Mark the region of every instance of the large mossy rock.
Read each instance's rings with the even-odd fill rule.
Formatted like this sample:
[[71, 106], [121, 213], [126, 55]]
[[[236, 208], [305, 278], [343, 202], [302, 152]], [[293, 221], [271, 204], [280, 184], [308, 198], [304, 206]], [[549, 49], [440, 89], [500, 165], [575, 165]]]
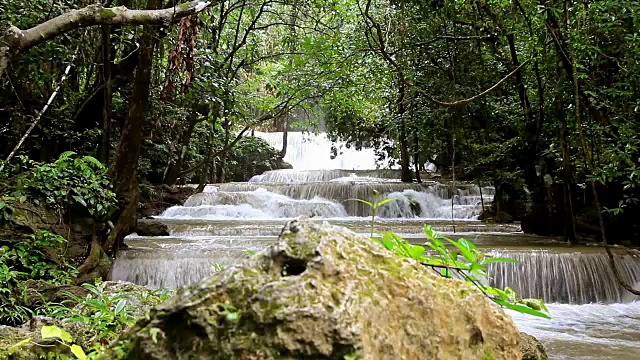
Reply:
[[375, 242], [340, 227], [293, 221], [286, 226], [276, 244], [236, 265], [215, 274], [208, 279], [179, 291], [177, 296], [151, 310], [149, 318], [141, 320], [115, 343], [106, 358], [147, 359], [450, 359], [520, 359], [519, 334], [511, 319], [477, 290], [460, 281], [442, 278], [413, 261], [399, 258]]

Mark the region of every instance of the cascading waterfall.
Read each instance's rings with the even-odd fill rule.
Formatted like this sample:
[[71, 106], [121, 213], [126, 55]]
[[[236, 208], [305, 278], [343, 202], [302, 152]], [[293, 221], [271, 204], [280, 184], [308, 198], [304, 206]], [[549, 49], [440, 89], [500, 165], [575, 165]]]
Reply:
[[[174, 206], [163, 213], [161, 218], [196, 219], [244, 218], [249, 219], [287, 218], [300, 216], [330, 218], [353, 216], [364, 217], [372, 215], [370, 207], [353, 199], [373, 200], [376, 190], [383, 198], [395, 198], [396, 200], [381, 207], [378, 216], [385, 218], [401, 218], [452, 219], [476, 219], [480, 213], [482, 206], [477, 186], [456, 188], [453, 197], [451, 187], [432, 184], [372, 183], [326, 182], [313, 183], [283, 184], [242, 183], [221, 184], [215, 191], [196, 194], [189, 198], [183, 206]], [[492, 198], [491, 191], [485, 188], [484, 202], [490, 202]]]
[[[552, 248], [543, 250], [494, 250], [490, 253], [496, 257], [503, 257], [515, 259], [519, 263], [494, 263], [489, 268], [489, 273], [492, 279], [490, 284], [499, 288], [512, 287], [522, 298], [540, 298], [549, 303], [581, 304], [596, 303], [622, 303], [640, 299], [627, 291], [619, 284], [609, 263], [608, 257], [603, 249], [585, 248]], [[640, 257], [615, 253], [617, 267], [623, 280], [632, 285], [640, 281]]]
[[[287, 145], [287, 149], [284, 160], [290, 164], [297, 170], [323, 170], [343, 169], [347, 170], [356, 169], [361, 169], [366, 170], [389, 167], [387, 162], [379, 163], [376, 155], [374, 149], [368, 148], [357, 150], [353, 147], [349, 147], [343, 142], [332, 143], [324, 132], [319, 134], [296, 132], [288, 132]], [[283, 144], [283, 132], [255, 132], [255, 136], [263, 139], [272, 146], [277, 149], [281, 149]], [[332, 159], [331, 148], [333, 145], [339, 149], [337, 156]]]
[[184, 206], [175, 206], [166, 210], [162, 216], [166, 218], [199, 219], [243, 218], [250, 219], [291, 218], [298, 216], [317, 217], [346, 217], [347, 213], [342, 205], [317, 197], [310, 199], [292, 199], [286, 196], [270, 192], [264, 189], [257, 189], [249, 192], [224, 192], [202, 193], [194, 195], [187, 200]]
[[493, 188], [487, 187], [480, 189], [477, 185], [469, 184], [460, 184], [453, 188], [449, 185], [432, 182], [419, 184], [408, 184], [397, 182], [370, 182], [328, 181], [330, 182], [286, 183], [263, 183], [259, 182], [245, 183], [228, 183], [219, 185], [217, 192], [234, 193], [254, 191], [260, 189], [265, 189], [272, 193], [286, 196], [293, 199], [325, 199], [338, 203], [344, 207], [348, 215], [360, 217], [371, 215], [371, 209], [366, 205], [353, 199], [373, 200], [375, 191], [381, 195], [381, 199], [387, 197], [397, 198], [397, 200], [382, 207], [379, 215], [383, 217], [398, 218], [451, 218], [451, 201], [453, 196], [453, 219], [476, 219], [482, 210], [481, 193], [485, 206], [489, 206], [494, 194]]
[[[347, 227], [364, 235], [369, 235], [370, 207], [351, 199], [373, 200], [376, 191], [380, 199], [391, 198], [397, 199], [380, 208], [377, 214], [376, 232], [391, 231], [401, 234], [417, 244], [425, 241], [422, 226], [426, 223], [452, 237], [465, 236], [496, 257], [509, 257], [520, 261], [516, 264], [491, 264], [489, 268], [490, 282], [493, 286], [514, 288], [523, 297], [544, 298], [551, 313], [553, 320], [543, 320], [509, 311], [520, 329], [538, 337], [544, 344], [552, 359], [634, 359], [640, 351], [640, 300], [624, 291], [617, 283], [606, 256], [600, 249], [592, 247], [567, 247], [554, 240], [521, 235], [517, 224], [491, 225], [476, 220], [484, 205], [489, 207], [495, 193], [493, 188], [466, 183], [428, 182], [421, 184], [398, 182], [398, 170], [374, 170], [378, 164], [373, 149], [347, 149], [335, 159], [330, 158], [330, 143], [324, 134], [312, 135], [290, 132], [286, 160], [294, 166], [294, 170], [275, 170], [253, 177], [250, 182], [207, 185], [203, 193], [193, 195], [183, 205], [170, 208], [155, 219], [145, 221], [165, 223], [171, 236], [162, 237], [129, 236], [126, 241], [131, 248], [121, 251], [115, 262], [112, 275], [114, 280], [123, 280], [158, 288], [174, 289], [197, 281], [210, 274], [220, 265], [232, 265], [247, 255], [247, 250], [261, 250], [273, 243], [280, 232], [285, 220], [302, 216]], [[624, 279], [640, 287], [640, 258], [616, 251], [616, 263]], [[282, 144], [282, 133], [255, 133], [279, 149]]]

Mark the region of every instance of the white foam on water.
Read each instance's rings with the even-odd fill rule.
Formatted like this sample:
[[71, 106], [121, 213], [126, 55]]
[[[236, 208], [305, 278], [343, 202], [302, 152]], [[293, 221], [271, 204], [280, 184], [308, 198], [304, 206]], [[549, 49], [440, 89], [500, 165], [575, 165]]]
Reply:
[[195, 194], [186, 201], [184, 206], [173, 206], [165, 211], [159, 218], [182, 219], [263, 219], [294, 218], [300, 216], [306, 216], [311, 218], [346, 217], [347, 213], [342, 205], [328, 200], [317, 197], [309, 200], [303, 199], [293, 199], [284, 195], [278, 194], [262, 189], [258, 189], [253, 191], [245, 192], [226, 193], [220, 192]]
[[[362, 197], [355, 196], [349, 199], [349, 190], [355, 190], [359, 188], [335, 187], [335, 183], [318, 183], [309, 189], [338, 198], [344, 198], [343, 203], [315, 195], [311, 198], [294, 198], [290, 196], [270, 191], [260, 187], [252, 191], [214, 191], [195, 194], [188, 199], [183, 206], [174, 206], [166, 210], [159, 218], [182, 219], [267, 219], [294, 218], [300, 216], [315, 218], [340, 218], [352, 216], [357, 217], [369, 214], [371, 209], [364, 204], [353, 199]], [[377, 216], [383, 218], [462, 219], [468, 220], [477, 219], [482, 209], [480, 197], [466, 189], [457, 189], [458, 193], [451, 199], [441, 198], [449, 189], [435, 186], [433, 187], [419, 187], [422, 191], [408, 189], [389, 193], [386, 197], [396, 199], [380, 207]], [[293, 189], [292, 196], [296, 189], [304, 189], [306, 185], [298, 184]], [[362, 188], [371, 196], [374, 188]], [[376, 186], [382, 189], [389, 188], [389, 183]], [[485, 201], [491, 201], [491, 195], [487, 195]], [[302, 197], [304, 193], [298, 191], [298, 195]]]
[[640, 353], [640, 301], [634, 301], [629, 303], [572, 305], [568, 304], [546, 304], [553, 318], [549, 320], [507, 310], [508, 314], [513, 318], [520, 330], [536, 337], [544, 344], [550, 359], [554, 359], [625, 360], [639, 359]]

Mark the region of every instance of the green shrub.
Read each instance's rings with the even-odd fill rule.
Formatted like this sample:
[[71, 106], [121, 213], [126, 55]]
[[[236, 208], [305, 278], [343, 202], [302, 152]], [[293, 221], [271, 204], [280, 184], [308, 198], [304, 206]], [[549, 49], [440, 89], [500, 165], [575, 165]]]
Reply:
[[7, 172], [0, 175], [0, 189], [5, 195], [0, 196], [0, 217], [7, 219], [11, 216], [13, 202], [22, 202], [27, 201], [50, 208], [61, 213], [73, 207], [79, 207], [86, 210], [93, 217], [98, 220], [107, 220], [115, 209], [117, 204], [115, 195], [111, 189], [111, 184], [107, 174], [107, 168], [95, 158], [89, 156], [79, 157], [73, 152], [65, 152], [55, 162], [44, 164], [32, 161], [24, 157], [20, 157], [16, 165], [10, 166]]
[[10, 240], [0, 240], [0, 323], [7, 324], [18, 324], [28, 320], [33, 314], [39, 314], [41, 309], [31, 309], [29, 302], [26, 284], [26, 280], [40, 280], [58, 285], [71, 284], [76, 274], [75, 268], [68, 263], [64, 258], [51, 255], [56, 252], [51, 250], [61, 249], [66, 241], [63, 237], [46, 231], [39, 231], [34, 234], [26, 235], [22, 239]]

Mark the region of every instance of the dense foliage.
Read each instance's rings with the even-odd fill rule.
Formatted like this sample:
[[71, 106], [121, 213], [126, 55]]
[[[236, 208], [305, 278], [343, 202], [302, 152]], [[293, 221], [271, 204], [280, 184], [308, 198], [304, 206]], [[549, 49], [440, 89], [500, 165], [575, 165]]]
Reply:
[[0, 324], [21, 324], [35, 315], [42, 314], [42, 303], [30, 293], [28, 280], [37, 280], [56, 285], [64, 285], [72, 282], [76, 272], [74, 267], [62, 256], [55, 256], [56, 251], [62, 248], [66, 241], [60, 236], [44, 231], [40, 231], [34, 234], [18, 239], [0, 239]]
[[55, 161], [51, 163], [41, 163], [22, 157], [6, 168], [6, 172], [0, 175], [0, 186], [4, 193], [0, 198], [0, 210], [3, 210], [5, 219], [11, 217], [12, 203], [16, 206], [28, 200], [36, 205], [41, 205], [61, 214], [75, 208], [79, 208], [86, 212], [97, 220], [107, 221], [114, 210], [117, 204], [105, 166], [93, 157], [89, 156], [78, 157], [72, 152], [65, 152]]

